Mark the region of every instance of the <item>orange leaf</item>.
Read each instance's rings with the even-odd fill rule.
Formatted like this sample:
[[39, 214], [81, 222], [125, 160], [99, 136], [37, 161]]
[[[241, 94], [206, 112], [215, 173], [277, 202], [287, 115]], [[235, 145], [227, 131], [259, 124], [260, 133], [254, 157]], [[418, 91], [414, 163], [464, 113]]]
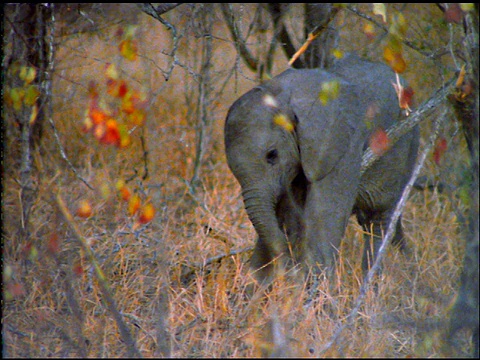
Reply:
[[383, 155], [390, 147], [390, 140], [386, 132], [383, 128], [379, 127], [374, 131], [370, 137], [369, 142], [369, 146], [374, 154], [378, 155], [379, 156]]
[[105, 131], [99, 140], [102, 143], [109, 145], [113, 144], [118, 145], [120, 144], [120, 135], [117, 124], [116, 120], [110, 118], [106, 123], [105, 126]]
[[105, 123], [109, 117], [104, 111], [96, 107], [92, 107], [89, 112], [89, 116], [91, 119], [94, 125], [97, 125]]
[[406, 63], [404, 59], [403, 58], [401, 51], [397, 51], [392, 47], [388, 45], [384, 48], [384, 58], [387, 63], [395, 72], [400, 74], [404, 72], [406, 68]]
[[77, 216], [84, 218], [87, 218], [91, 216], [92, 214], [92, 209], [90, 203], [86, 200], [85, 200], [80, 201], [80, 202], [76, 212]]
[[130, 191], [123, 180], [118, 180], [116, 184], [116, 187], [117, 189], [120, 193], [120, 195], [124, 201], [128, 201], [129, 200], [131, 196], [131, 192]]
[[154, 218], [155, 214], [155, 210], [154, 206], [150, 203], [147, 203], [142, 209], [142, 211], [139, 218], [139, 223], [144, 224], [148, 223], [149, 222]]
[[118, 81], [112, 79], [108, 79], [107, 82], [107, 93], [112, 96], [120, 98], [124, 98], [128, 91], [128, 87], [125, 81], [123, 80]]

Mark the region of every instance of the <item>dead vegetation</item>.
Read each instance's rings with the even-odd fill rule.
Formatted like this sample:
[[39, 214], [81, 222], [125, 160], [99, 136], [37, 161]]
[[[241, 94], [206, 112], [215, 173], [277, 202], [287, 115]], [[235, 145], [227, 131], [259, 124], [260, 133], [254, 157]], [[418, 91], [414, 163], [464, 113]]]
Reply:
[[[70, 225], [74, 222], [93, 252], [122, 319], [142, 356], [205, 357], [301, 356], [312, 357], [406, 357], [467, 356], [473, 348], [468, 331], [457, 335], [454, 355], [445, 353], [444, 340], [449, 314], [457, 293], [464, 251], [462, 232], [464, 208], [459, 180], [467, 165], [466, 145], [458, 125], [450, 122], [442, 131], [449, 147], [438, 165], [430, 156], [422, 173], [447, 185], [442, 192], [437, 188], [413, 191], [402, 219], [411, 252], [408, 256], [390, 250], [384, 262], [384, 269], [352, 325], [345, 330], [339, 340], [327, 348], [333, 334], [344, 321], [359, 294], [361, 283], [362, 230], [352, 218], [340, 251], [336, 280], [320, 280], [314, 298], [308, 284], [294, 284], [287, 277], [277, 279], [267, 297], [248, 297], [245, 290], [252, 280], [248, 273], [248, 261], [256, 236], [243, 207], [239, 187], [226, 165], [223, 144], [223, 118], [232, 101], [255, 84], [254, 76], [241, 66], [221, 24], [215, 25], [208, 107], [209, 123], [198, 122], [202, 55], [185, 49], [203, 49], [189, 9], [172, 13], [173, 20], [189, 29], [181, 40], [178, 53], [179, 62], [166, 83], [162, 69], [167, 69], [173, 59], [164, 54], [170, 40], [167, 30], [151, 19], [138, 19], [139, 61], [132, 65], [114, 54], [117, 48], [114, 35], [118, 25], [106, 27], [94, 34], [58, 35], [53, 94], [53, 119], [68, 159], [94, 190], [88, 189], [63, 161], [51, 127], [46, 128], [41, 145], [33, 155], [35, 196], [31, 208], [29, 237], [22, 235], [22, 205], [18, 163], [19, 143], [15, 136], [6, 139], [2, 202], [4, 293], [2, 324], [4, 357], [122, 357], [132, 354], [108, 305], [99, 278], [83, 247], [76, 241]], [[88, 100], [87, 87], [90, 80], [102, 81], [106, 62], [116, 62], [126, 78], [149, 93], [146, 127], [132, 132], [133, 145], [123, 150], [105, 147], [80, 131]], [[132, 189], [153, 202], [157, 214], [152, 222], [136, 230], [124, 204], [115, 195], [105, 199], [101, 194], [103, 184], [113, 188], [117, 179], [128, 179]], [[436, 69], [425, 71], [419, 63], [405, 73], [421, 102], [440, 84]], [[60, 194], [73, 214], [79, 201], [86, 198], [93, 205], [93, 216], [65, 221], [54, 198]], [[198, 137], [200, 126], [206, 126], [199, 176], [195, 178]], [[349, 31], [358, 18], [351, 14], [343, 20], [342, 31]], [[349, 38], [341, 50], [359, 50], [365, 47]], [[287, 60], [279, 54], [274, 74], [287, 67]], [[407, 62], [416, 65], [416, 52], [407, 52]], [[429, 124], [423, 124], [424, 135], [429, 133]], [[141, 179], [148, 168], [148, 178]]]

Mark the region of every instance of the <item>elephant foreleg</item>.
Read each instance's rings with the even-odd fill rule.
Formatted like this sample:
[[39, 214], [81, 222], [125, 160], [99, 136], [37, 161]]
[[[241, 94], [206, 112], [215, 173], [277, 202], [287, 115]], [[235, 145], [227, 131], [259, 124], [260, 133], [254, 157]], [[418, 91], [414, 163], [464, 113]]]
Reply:
[[[318, 270], [326, 269], [329, 275], [334, 271], [336, 254], [339, 248], [354, 202], [356, 190], [356, 183], [354, 173], [351, 178], [349, 172], [344, 172], [340, 171], [334, 171], [321, 180], [309, 184], [308, 187], [304, 213], [305, 215], [305, 238], [303, 244], [302, 255], [302, 259], [305, 264]], [[339, 191], [334, 189], [342, 189]]]

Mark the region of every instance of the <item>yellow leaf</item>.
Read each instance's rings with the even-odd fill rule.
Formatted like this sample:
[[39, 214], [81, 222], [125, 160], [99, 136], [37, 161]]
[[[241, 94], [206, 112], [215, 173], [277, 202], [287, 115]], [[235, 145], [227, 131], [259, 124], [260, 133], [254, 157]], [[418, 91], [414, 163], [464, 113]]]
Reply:
[[137, 50], [138, 50], [136, 41], [129, 39], [122, 41], [119, 46], [120, 52], [125, 59], [133, 61], [136, 60], [137, 56]]
[[340, 88], [340, 83], [336, 80], [332, 80], [334, 81], [330, 81], [322, 83], [322, 85], [321, 90], [319, 94], [319, 98], [322, 104], [322, 105], [326, 106], [328, 102], [335, 99], [339, 96]]
[[460, 7], [464, 12], [473, 11], [475, 7], [474, 8], [474, 3], [460, 3]]
[[124, 148], [130, 145], [131, 143], [131, 138], [127, 128], [124, 124], [120, 124], [119, 126], [120, 142], [119, 146], [120, 148]]
[[25, 90], [22, 88], [17, 87], [10, 90], [9, 94], [14, 108], [16, 111], [20, 111], [22, 107], [23, 101], [25, 94]]
[[403, 73], [406, 68], [406, 63], [403, 57], [402, 52], [402, 47], [400, 42], [394, 37], [390, 37], [388, 42], [385, 47], [383, 55], [386, 62], [396, 73]]
[[106, 75], [109, 79], [118, 80], [119, 76], [118, 77], [118, 72], [116, 68], [116, 65], [112, 63], [110, 63], [106, 65], [105, 72]]
[[108, 185], [105, 181], [104, 183], [102, 183], [100, 187], [100, 191], [101, 195], [104, 200], [108, 200], [111, 194], [111, 190], [109, 184]]
[[40, 92], [37, 87], [38, 86], [33, 85], [29, 85], [26, 89], [25, 91], [25, 95], [24, 100], [25, 105], [29, 106], [33, 106], [36, 102], [40, 94]]
[[343, 58], [344, 55], [342, 51], [338, 49], [334, 49], [332, 52], [332, 54], [336, 59], [340, 59]]
[[294, 130], [294, 125], [289, 118], [285, 114], [281, 113], [278, 113], [274, 115], [273, 122], [277, 125], [281, 127], [286, 130], [286, 131], [291, 132]]
[[137, 195], [139, 194], [134, 194], [134, 195], [130, 197], [128, 205], [128, 211], [131, 216], [135, 215], [135, 214], [139, 209], [141, 205], [141, 201], [139, 196]]
[[38, 107], [36, 104], [32, 107], [32, 111], [30, 116], [29, 123], [31, 125], [33, 125], [38, 115]]
[[19, 75], [20, 79], [24, 81], [26, 83], [24, 84], [29, 84], [34, 80], [36, 76], [36, 72], [35, 68], [31, 67], [23, 66], [20, 69], [20, 71]]
[[404, 16], [401, 12], [399, 12], [391, 16], [391, 25], [389, 29], [389, 34], [394, 36], [398, 38], [399, 39], [403, 39], [407, 29], [407, 23]]

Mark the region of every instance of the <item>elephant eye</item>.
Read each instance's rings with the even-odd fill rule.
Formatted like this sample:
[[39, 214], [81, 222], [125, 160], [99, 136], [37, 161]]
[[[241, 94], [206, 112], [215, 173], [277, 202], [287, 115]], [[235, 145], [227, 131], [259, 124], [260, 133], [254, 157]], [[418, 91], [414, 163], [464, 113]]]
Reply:
[[273, 150], [269, 150], [266, 155], [266, 159], [269, 164], [274, 165], [277, 161], [278, 155], [278, 151], [275, 149], [271, 149]]

